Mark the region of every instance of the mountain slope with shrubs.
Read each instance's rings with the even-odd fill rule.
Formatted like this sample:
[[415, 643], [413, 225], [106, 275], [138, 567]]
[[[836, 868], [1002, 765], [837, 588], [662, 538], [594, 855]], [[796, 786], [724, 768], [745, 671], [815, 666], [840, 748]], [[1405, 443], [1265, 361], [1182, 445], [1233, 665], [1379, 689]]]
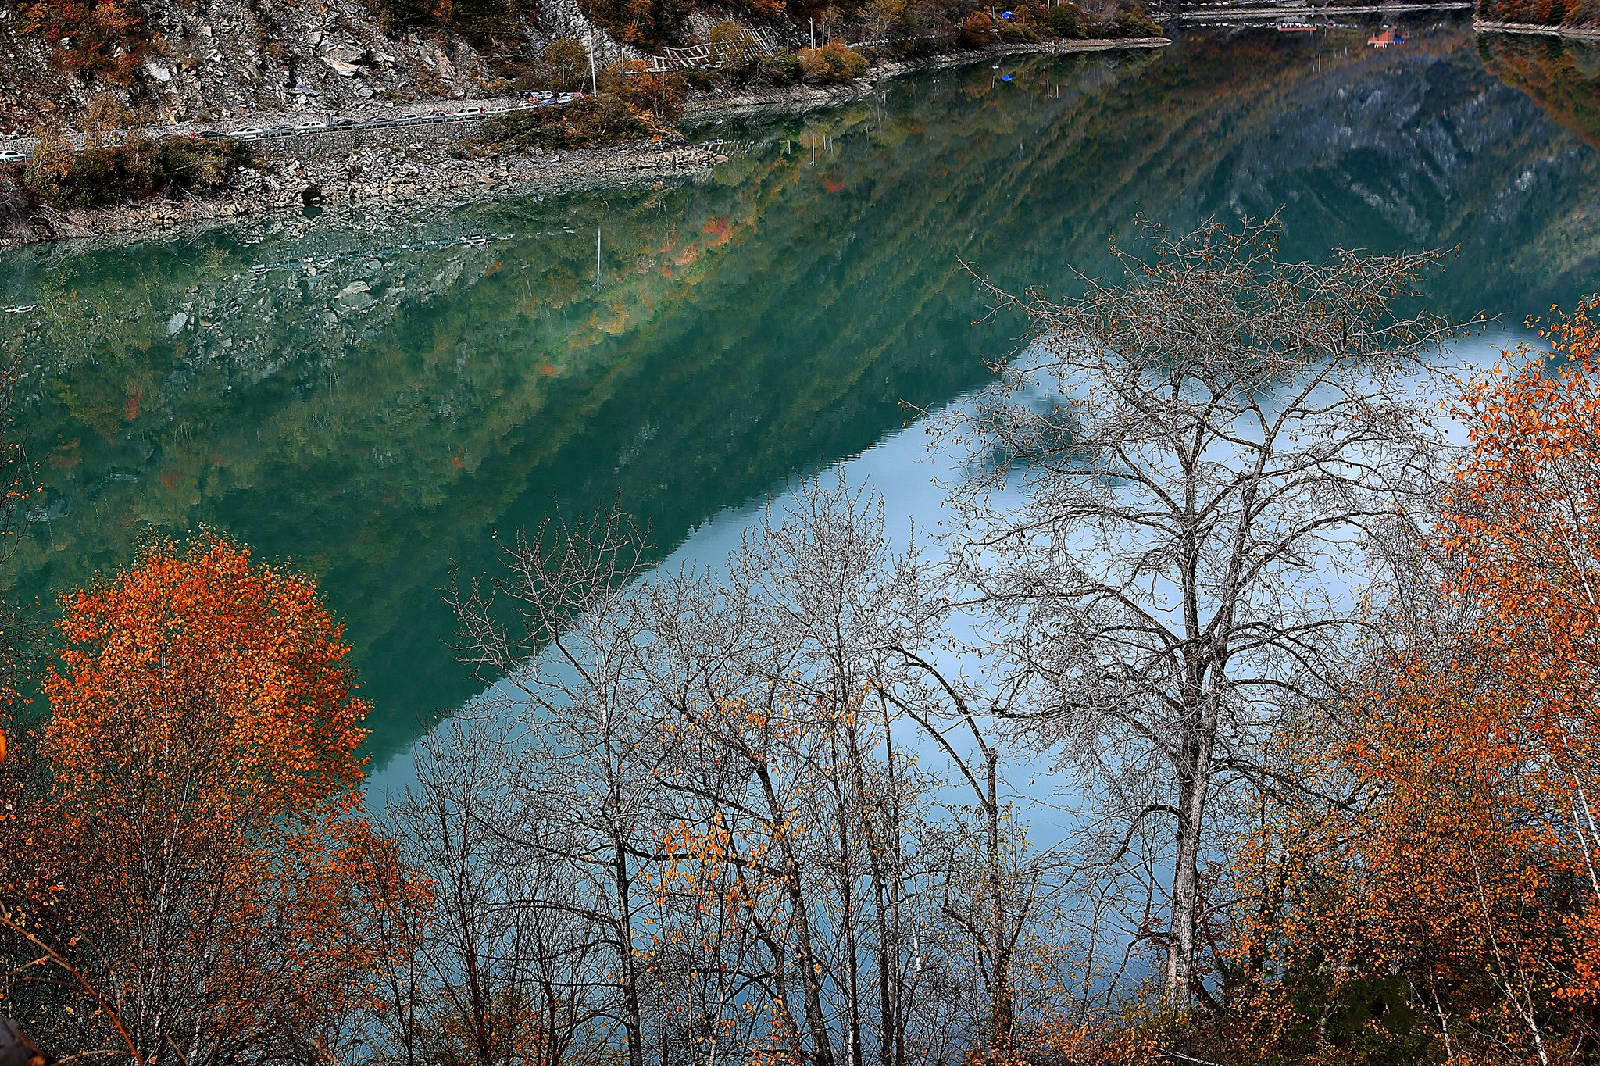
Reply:
[[775, 80], [833, 81], [857, 75], [858, 63], [837, 50], [798, 56], [804, 44], [868, 43], [890, 55], [1061, 37], [1159, 35], [1137, 0], [1091, 0], [1026, 5], [1005, 15], [973, 0], [735, 0], [712, 7], [695, 0], [319, 0], [315, 3], [251, 0], [0, 0], [0, 137], [78, 126], [95, 99], [110, 93], [149, 123], [206, 122], [261, 112], [298, 112], [319, 115], [372, 103], [490, 97], [532, 89], [575, 88], [589, 78], [590, 46], [602, 70], [689, 45], [711, 45], [721, 70], [764, 64]]

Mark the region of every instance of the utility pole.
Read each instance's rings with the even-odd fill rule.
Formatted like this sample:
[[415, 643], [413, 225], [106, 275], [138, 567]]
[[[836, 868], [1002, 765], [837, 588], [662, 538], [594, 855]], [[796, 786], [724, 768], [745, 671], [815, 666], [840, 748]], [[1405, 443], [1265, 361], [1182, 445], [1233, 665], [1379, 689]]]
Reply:
[[595, 57], [594, 36], [594, 32], [591, 26], [587, 38], [589, 63], [591, 71], [592, 92], [598, 96], [597, 71]]

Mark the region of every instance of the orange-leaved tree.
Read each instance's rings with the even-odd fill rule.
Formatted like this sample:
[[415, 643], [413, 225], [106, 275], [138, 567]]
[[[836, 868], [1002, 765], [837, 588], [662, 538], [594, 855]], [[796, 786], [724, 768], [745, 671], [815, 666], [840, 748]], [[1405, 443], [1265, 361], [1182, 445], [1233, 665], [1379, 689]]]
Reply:
[[1244, 900], [1224, 969], [1235, 979], [1227, 1022], [1230, 1061], [1279, 1061], [1286, 1054], [1324, 1061], [1459, 1061], [1497, 1063], [1590, 1061], [1600, 1048], [1600, 835], [1595, 831], [1600, 780], [1600, 345], [1592, 299], [1548, 327], [1554, 358], [1521, 352], [1494, 376], [1470, 384], [1459, 412], [1469, 431], [1469, 448], [1447, 495], [1437, 546], [1445, 574], [1434, 613], [1400, 622], [1348, 694], [1344, 731], [1298, 748], [1296, 778], [1341, 803], [1302, 804], [1268, 820], [1235, 865]]
[[1500, 380], [1478, 383], [1469, 391], [1465, 411], [1472, 438], [1472, 460], [1462, 468], [1447, 516], [1445, 546], [1458, 575], [1452, 590], [1483, 610], [1482, 637], [1501, 676], [1501, 688], [1513, 697], [1521, 712], [1510, 740], [1530, 772], [1577, 879], [1577, 911], [1570, 920], [1576, 953], [1559, 994], [1570, 1001], [1600, 1006], [1600, 737], [1600, 479], [1600, 300], [1593, 296], [1541, 332], [1551, 340], [1555, 363], [1531, 358], [1509, 368]]
[[1267, 812], [1255, 837], [1235, 854], [1228, 893], [1240, 900], [1220, 963], [1223, 1003], [1207, 1053], [1234, 1063], [1463, 1061], [1477, 1063], [1574, 1062], [1591, 1052], [1589, 1019], [1562, 996], [1574, 954], [1570, 917], [1581, 910], [1585, 887], [1581, 850], [1567, 835], [1571, 812], [1550, 803], [1527, 700], [1510, 689], [1494, 654], [1471, 632], [1412, 646], [1373, 662], [1346, 699], [1347, 730], [1302, 742], [1289, 757], [1303, 764], [1300, 780], [1335, 802], [1306, 802]]
[[230, 1063], [331, 1057], [356, 1033], [362, 1013], [377, 1008], [377, 980], [390, 962], [396, 911], [416, 912], [427, 892], [361, 812], [363, 717], [340, 632], [310, 580], [254, 561], [245, 548], [208, 536], [190, 545], [159, 544], [129, 572], [63, 599], [61, 664], [43, 682], [51, 714], [38, 746], [42, 785], [13, 828], [23, 843], [4, 863], [7, 926], [34, 950], [13, 999], [36, 1033], [58, 1054], [109, 1052], [148, 1062]]

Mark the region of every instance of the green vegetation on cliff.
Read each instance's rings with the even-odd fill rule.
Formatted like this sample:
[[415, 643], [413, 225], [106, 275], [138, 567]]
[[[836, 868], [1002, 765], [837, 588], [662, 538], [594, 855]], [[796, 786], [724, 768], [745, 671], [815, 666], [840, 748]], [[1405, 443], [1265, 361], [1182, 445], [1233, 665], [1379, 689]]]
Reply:
[[212, 141], [176, 136], [152, 140], [136, 135], [123, 143], [73, 151], [63, 146], [39, 149], [30, 163], [0, 168], [0, 187], [9, 182], [31, 201], [61, 208], [93, 208], [183, 194], [214, 194], [228, 188], [236, 169], [253, 161], [253, 152], [243, 143], [228, 139]]

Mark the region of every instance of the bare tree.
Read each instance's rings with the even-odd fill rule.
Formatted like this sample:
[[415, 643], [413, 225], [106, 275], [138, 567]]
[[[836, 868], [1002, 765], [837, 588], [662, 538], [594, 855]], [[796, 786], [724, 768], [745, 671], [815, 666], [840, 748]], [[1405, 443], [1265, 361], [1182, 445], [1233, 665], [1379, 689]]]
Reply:
[[[781, 933], [763, 946], [764, 981], [777, 982], [785, 955], [795, 955], [800, 972], [817, 967], [825, 980], [795, 988], [770, 986], [769, 996], [796, 1006], [793, 1054], [860, 1065], [874, 1054], [880, 1066], [939, 1056], [956, 1044], [1010, 1047], [1015, 1018], [1013, 971], [1018, 947], [1042, 885], [1042, 865], [1020, 853], [1021, 827], [1004, 775], [1003, 714], [1017, 693], [990, 676], [967, 677], [961, 643], [950, 636], [943, 573], [914, 548], [894, 550], [884, 534], [882, 499], [841, 482], [832, 486], [806, 485], [782, 511], [770, 511], [746, 536], [721, 583], [697, 572], [659, 582], [651, 593], [661, 720], [680, 738], [660, 777], [663, 789], [691, 798], [682, 815], [705, 835], [714, 830], [734, 876], [766, 876], [787, 908]], [[967, 978], [949, 982], [950, 996], [931, 996], [926, 975], [936, 969]], [[777, 920], [752, 910], [747, 919], [759, 938]], [[943, 776], [918, 761], [919, 754], [949, 771]], [[938, 946], [972, 963], [939, 958]]]
[[[494, 711], [515, 724], [487, 746], [453, 743], [430, 755], [444, 764], [426, 777], [436, 797], [421, 805], [447, 912], [441, 918], [462, 960], [466, 929], [481, 943], [501, 943], [493, 912], [511, 894], [461, 862], [470, 852], [491, 869], [532, 868], [535, 854], [553, 863], [514, 906], [560, 909], [589, 925], [596, 981], [615, 981], [614, 1015], [634, 1055], [709, 1065], [757, 1047], [816, 1066], [890, 1066], [946, 1062], [980, 1043], [997, 1050], [1012, 1045], [1019, 951], [1041, 891], [1043, 866], [1022, 851], [1023, 828], [1004, 769], [1008, 741], [1000, 735], [1021, 687], [966, 673], [950, 634], [943, 573], [914, 551], [891, 550], [878, 497], [840, 485], [808, 487], [750, 531], [725, 568], [642, 577], [637, 533], [616, 513], [582, 526], [554, 524], [508, 548], [508, 577], [458, 596], [464, 657], [503, 679]], [[490, 1017], [471, 989], [464, 977], [461, 1015]], [[917, 746], [954, 774], [948, 781], [919, 764]], [[570, 883], [576, 889], [553, 899], [546, 885]]]
[[912, 779], [873, 716], [871, 650], [885, 606], [881, 542], [807, 492], [799, 505], [816, 504], [799, 522], [768, 519], [747, 536], [721, 582], [690, 572], [659, 583], [649, 594], [657, 639], [650, 652], [661, 721], [675, 739], [659, 780], [676, 799], [680, 849], [715, 855], [716, 863], [701, 863], [703, 883], [730, 882], [718, 902], [748, 937], [743, 977], [774, 1019], [770, 1037], [788, 1056], [826, 1066], [841, 1061], [861, 1066], [873, 1031], [880, 1055], [894, 1061], [902, 970], [898, 959], [905, 887], [901, 791]]
[[521, 724], [525, 740], [513, 757], [524, 765], [525, 832], [501, 825], [509, 840], [562, 861], [577, 883], [576, 895], [537, 904], [564, 908], [590, 921], [609, 960], [594, 979], [615, 989], [614, 1018], [622, 1032], [629, 1066], [643, 1066], [645, 1033], [645, 989], [640, 961], [641, 910], [650, 902], [638, 892], [639, 866], [656, 855], [656, 819], [649, 808], [656, 731], [637, 711], [640, 622], [627, 588], [644, 570], [645, 535], [616, 509], [582, 523], [551, 519], [531, 539], [520, 534], [505, 550], [506, 573], [447, 595], [460, 623], [459, 657], [501, 684], [498, 713]]
[[412, 862], [428, 872], [437, 887], [425, 935], [414, 935], [411, 953], [396, 953], [404, 968], [390, 976], [398, 1023], [394, 1043], [406, 1059], [462, 1062], [477, 1066], [558, 1066], [606, 1006], [594, 992], [601, 939], [589, 920], [569, 863], [562, 821], [545, 819], [542, 805], [534, 803], [519, 764], [522, 737], [514, 721], [493, 721], [471, 712], [444, 725], [421, 743], [417, 755], [418, 783], [390, 812]]
[[1108, 857], [1121, 862], [1154, 820], [1165, 827], [1154, 863], [1171, 871], [1166, 929], [1146, 931], [1164, 947], [1167, 1000], [1176, 1009], [1206, 992], [1195, 977], [1196, 936], [1205, 912], [1200, 873], [1215, 805], [1230, 783], [1261, 783], [1271, 771], [1259, 756], [1283, 700], [1310, 701], [1326, 692], [1359, 614], [1352, 586], [1366, 579], [1365, 534], [1431, 491], [1435, 441], [1427, 409], [1408, 400], [1396, 383], [1457, 329], [1429, 315], [1400, 309], [1438, 255], [1370, 256], [1340, 251], [1328, 265], [1279, 261], [1276, 219], [1230, 231], [1216, 222], [1177, 238], [1151, 229], [1149, 255], [1112, 247], [1124, 276], [1114, 284], [1077, 274], [1085, 295], [1062, 302], [985, 287], [1000, 308], [1021, 311], [1032, 326], [1032, 342], [1017, 359], [998, 365], [998, 394], [954, 431], [980, 443], [989, 462], [960, 494], [967, 530], [957, 541], [962, 581], [996, 620], [995, 649], [1049, 684], [1047, 701], [1025, 713], [1069, 741], [1077, 765], [1122, 799], [1120, 843]]

